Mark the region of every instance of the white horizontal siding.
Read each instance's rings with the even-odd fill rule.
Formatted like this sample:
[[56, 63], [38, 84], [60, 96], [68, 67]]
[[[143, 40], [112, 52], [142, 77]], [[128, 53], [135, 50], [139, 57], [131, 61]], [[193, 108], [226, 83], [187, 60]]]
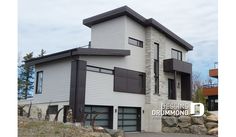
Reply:
[[43, 65], [37, 66], [36, 67], [36, 72], [39, 71], [43, 71], [43, 81], [42, 94], [35, 94], [34, 97], [34, 103], [54, 102], [67, 101], [69, 100], [70, 86], [71, 65], [71, 61], [69, 60], [61, 60], [63, 61], [51, 62]]
[[114, 76], [109, 74], [98, 73], [94, 72], [87, 71], [86, 83], [86, 87], [85, 104], [107, 105], [116, 106], [116, 105], [121, 106], [132, 106], [143, 107], [143, 106], [145, 102], [145, 95], [128, 93], [114, 92], [113, 89], [113, 82]]

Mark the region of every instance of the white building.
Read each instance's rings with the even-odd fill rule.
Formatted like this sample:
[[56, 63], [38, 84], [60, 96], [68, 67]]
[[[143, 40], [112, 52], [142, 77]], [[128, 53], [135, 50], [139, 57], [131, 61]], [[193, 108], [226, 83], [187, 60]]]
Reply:
[[84, 25], [91, 28], [91, 43], [90, 48], [78, 48], [60, 52], [27, 61], [27, 65], [34, 65], [37, 73], [35, 84], [35, 93], [32, 103], [39, 107], [45, 112], [49, 104], [50, 114], [55, 114], [56, 111], [63, 107], [65, 108], [59, 115], [59, 121], [66, 121], [65, 116], [69, 106], [72, 108], [75, 120], [79, 122], [83, 121], [83, 116], [87, 116], [85, 124], [89, 124], [92, 118], [92, 114], [96, 112], [103, 112], [96, 118], [96, 125], [100, 125], [106, 127], [116, 129], [120, 128], [126, 131], [149, 131], [156, 132], [161, 131], [161, 119], [153, 119], [151, 112], [152, 109], [159, 109], [161, 102], [191, 100], [191, 81], [192, 65], [186, 62], [186, 53], [194, 48], [191, 45], [153, 19], [147, 19], [137, 13], [128, 7], [124, 6], [83, 20]]

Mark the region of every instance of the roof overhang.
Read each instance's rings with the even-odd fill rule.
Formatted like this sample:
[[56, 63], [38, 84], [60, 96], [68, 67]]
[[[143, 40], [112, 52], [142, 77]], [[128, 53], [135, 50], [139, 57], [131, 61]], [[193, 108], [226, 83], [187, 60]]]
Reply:
[[146, 27], [150, 26], [156, 29], [164, 34], [169, 38], [181, 46], [186, 50], [188, 51], [193, 49], [193, 46], [184, 40], [168, 29], [155, 20], [151, 18], [149, 19], [147, 19], [142, 16], [127, 6], [124, 6], [119, 8], [100, 14], [83, 20], [83, 24], [87, 26], [88, 27], [90, 27], [96, 24], [97, 24], [113, 19], [122, 16], [127, 16], [143, 26]]
[[88, 48], [76, 48], [68, 50], [60, 52], [59, 52], [52, 54], [41, 57], [30, 59], [32, 60], [25, 61], [26, 65], [30, 66], [38, 64], [40, 64], [52, 61], [63, 59], [70, 58], [78, 56], [109, 56], [124, 57], [130, 55], [130, 50], [111, 49], [106, 49]]

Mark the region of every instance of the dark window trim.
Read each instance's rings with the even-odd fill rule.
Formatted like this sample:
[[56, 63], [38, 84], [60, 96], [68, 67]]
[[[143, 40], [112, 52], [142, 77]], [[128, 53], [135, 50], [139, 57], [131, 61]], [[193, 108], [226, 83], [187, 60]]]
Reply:
[[[87, 71], [95, 72], [107, 74], [113, 75], [114, 74], [114, 70], [112, 69], [111, 69], [100, 67], [89, 65], [86, 66], [89, 67], [100, 69], [97, 71], [93, 70], [89, 70], [86, 68]], [[107, 70], [113, 72], [111, 73], [101, 72], [103, 71], [101, 70]]]
[[160, 54], [159, 47], [159, 43], [155, 42], [154, 43], [156, 47], [157, 45], [157, 60], [159, 60], [159, 52]]
[[[132, 45], [143, 48], [143, 41], [130, 37], [128, 37], [128, 44]], [[140, 45], [136, 45], [129, 42], [129, 38], [130, 39], [137, 41], [139, 43], [141, 43], [141, 47]]]
[[[159, 80], [160, 82], [159, 77], [159, 67], [160, 69], [159, 62], [159, 52], [160, 54], [159, 47], [159, 43], [155, 42], [154, 43], [157, 48], [157, 59], [154, 59], [154, 72], [155, 76], [154, 74], [155, 84], [155, 93], [153, 94], [158, 95], [160, 95], [159, 88]], [[158, 71], [156, 71], [156, 65], [155, 65], [157, 62]]]
[[[38, 93], [38, 75], [39, 73], [42, 73], [43, 76], [43, 71], [37, 71], [37, 73], [36, 73], [36, 88], [35, 88], [35, 94], [42, 94], [42, 91], [41, 91], [41, 93]], [[42, 86], [43, 86], [43, 81], [42, 81]], [[41, 90], [42, 90], [42, 89]]]
[[[171, 52], [172, 52], [172, 50], [177, 52], [177, 53], [180, 53], [181, 57], [180, 59], [182, 61], [182, 51], [179, 50], [177, 50], [173, 48], [171, 49]], [[174, 58], [172, 57], [172, 53], [171, 53], [171, 58]], [[177, 56], [179, 55], [177, 54]], [[178, 58], [178, 57], [177, 57]], [[178, 59], [179, 60], [179, 59]]]

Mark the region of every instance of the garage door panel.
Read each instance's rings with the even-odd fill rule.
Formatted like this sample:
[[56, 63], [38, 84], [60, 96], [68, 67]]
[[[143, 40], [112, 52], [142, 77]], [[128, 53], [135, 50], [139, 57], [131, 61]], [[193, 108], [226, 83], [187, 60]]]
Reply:
[[109, 119], [109, 115], [107, 114], [101, 114], [96, 117], [99, 119]]
[[97, 120], [96, 122], [95, 120], [95, 125], [106, 126], [110, 123], [107, 121], [101, 121]]
[[119, 129], [123, 129], [125, 132], [134, 131], [140, 131], [141, 119], [140, 120], [141, 113], [140, 115], [141, 111], [140, 110], [141, 108], [124, 107], [118, 107], [118, 127]]
[[105, 107], [94, 107], [93, 106], [92, 111], [99, 112], [108, 113], [109, 112], [109, 108]]
[[127, 114], [129, 115], [124, 115], [124, 119], [137, 119], [137, 114]]
[[85, 106], [85, 114], [87, 114], [87, 119], [86, 117], [85, 125], [91, 125], [92, 123], [92, 121], [95, 115], [97, 115], [95, 121], [94, 125], [95, 124], [97, 126], [101, 126], [107, 128], [112, 128], [113, 118], [112, 113], [113, 115], [113, 108], [108, 106], [87, 106], [89, 105]]
[[[123, 126], [123, 130], [126, 132], [132, 132], [137, 131], [137, 127], [135, 126], [125, 126], [124, 128]], [[122, 127], [117, 127], [121, 129], [122, 129]]]
[[135, 125], [136, 126], [137, 125], [137, 121], [131, 120], [126, 120], [128, 121], [124, 121], [123, 124], [126, 125]]

